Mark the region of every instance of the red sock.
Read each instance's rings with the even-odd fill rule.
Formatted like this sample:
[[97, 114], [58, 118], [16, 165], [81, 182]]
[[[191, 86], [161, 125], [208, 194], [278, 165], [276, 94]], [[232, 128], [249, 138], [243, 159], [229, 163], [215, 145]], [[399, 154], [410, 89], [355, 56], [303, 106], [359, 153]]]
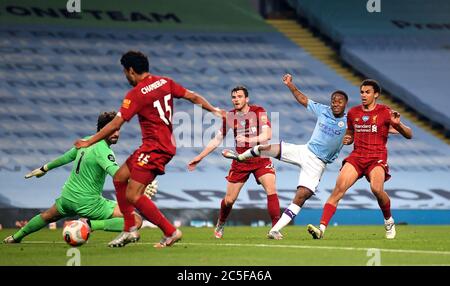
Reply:
[[383, 206], [380, 205], [380, 209], [382, 210], [383, 214], [383, 215], [386, 220], [390, 218], [391, 216], [390, 199], [389, 199], [387, 203]]
[[163, 231], [165, 236], [170, 236], [177, 230], [167, 219], [160, 211], [154, 203], [146, 195], [141, 195], [137, 202], [136, 202], [135, 206], [146, 219], [152, 223], [156, 225]]
[[226, 206], [225, 200], [224, 198], [221, 202], [221, 207], [219, 217], [219, 222], [224, 223], [229, 215], [232, 209], [233, 205]]
[[322, 217], [320, 223], [326, 226], [327, 226], [329, 222], [334, 214], [336, 210], [336, 206], [334, 206], [328, 203], [326, 203], [324, 207]]
[[116, 196], [119, 207], [121, 212], [122, 212], [124, 219], [124, 231], [130, 231], [131, 228], [135, 226], [135, 218], [133, 213], [134, 209], [134, 206], [127, 201], [126, 197], [126, 193], [127, 183], [123, 182], [115, 181], [113, 181], [116, 191]]
[[268, 211], [272, 221], [272, 227], [277, 223], [280, 218], [280, 211], [279, 200], [277, 194], [267, 195], [267, 205]]

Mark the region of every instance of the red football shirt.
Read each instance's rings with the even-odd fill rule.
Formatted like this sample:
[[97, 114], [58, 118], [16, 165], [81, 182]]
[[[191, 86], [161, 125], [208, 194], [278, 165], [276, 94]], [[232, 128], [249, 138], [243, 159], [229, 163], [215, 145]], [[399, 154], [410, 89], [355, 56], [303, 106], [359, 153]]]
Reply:
[[120, 109], [120, 115], [125, 121], [129, 121], [137, 113], [142, 133], [142, 148], [146, 151], [151, 151], [158, 150], [173, 155], [176, 153], [176, 144], [172, 134], [173, 98], [185, 97], [186, 89], [169, 78], [152, 75], [143, 80], [131, 90], [127, 94]]
[[348, 113], [347, 119], [348, 129], [354, 131], [354, 149], [351, 154], [364, 157], [376, 157], [387, 158], [387, 150], [386, 146], [390, 124], [390, 109], [387, 105], [377, 104], [375, 108], [371, 111], [364, 111], [361, 105], [351, 108]]
[[[272, 127], [266, 113], [265, 109], [259, 106], [255, 105], [249, 105], [250, 109], [247, 113], [243, 113], [239, 112], [234, 109], [228, 112], [226, 118], [223, 122], [221, 131], [224, 136], [226, 135], [229, 129], [233, 129], [234, 136], [235, 140], [236, 150], [240, 155], [242, 153], [251, 147], [265, 142], [258, 142], [254, 144], [245, 143], [245, 144], [236, 142], [236, 135], [242, 135], [248, 138], [259, 136], [262, 131], [262, 128], [265, 126]], [[267, 158], [255, 158], [245, 161], [250, 163], [250, 162], [254, 163], [263, 159], [267, 160]]]

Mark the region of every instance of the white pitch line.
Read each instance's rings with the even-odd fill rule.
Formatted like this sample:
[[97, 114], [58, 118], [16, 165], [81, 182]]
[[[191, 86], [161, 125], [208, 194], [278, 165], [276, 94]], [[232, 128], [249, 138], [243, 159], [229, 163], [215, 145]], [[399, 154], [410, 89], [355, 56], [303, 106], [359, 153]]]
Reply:
[[[446, 255], [450, 255], [450, 251], [441, 251], [421, 250], [417, 250], [409, 249], [411, 250], [401, 249], [393, 249], [375, 248], [377, 247], [369, 248], [348, 247], [332, 246], [324, 246], [302, 245], [282, 245], [260, 244], [247, 244], [225, 243], [186, 243], [180, 242], [176, 244], [179, 245], [207, 246], [218, 246], [241, 247], [250, 247], [273, 248], [310, 249], [321, 249], [336, 250], [359, 251], [367, 251], [370, 249], [377, 249], [383, 252], [403, 253], [422, 254], [431, 254]], [[66, 244], [62, 241], [28, 241], [26, 242], [22, 242], [22, 244]], [[131, 245], [137, 245], [141, 244], [146, 245], [152, 245], [156, 242], [137, 242], [139, 243], [128, 244]]]
[[430, 254], [450, 255], [450, 251], [439, 251], [417, 250], [391, 249], [375, 248], [377, 247], [371, 248], [343, 247], [337, 246], [322, 246], [300, 245], [280, 245], [258, 244], [235, 244], [231, 243], [217, 244], [209, 243], [211, 244], [199, 243], [178, 243], [184, 245], [199, 245], [203, 246], [207, 245], [214, 246], [227, 246], [246, 247], [244, 246], [251, 247], [261, 247], [284, 248], [307, 249], [322, 249], [335, 250], [366, 251], [370, 249], [377, 249], [384, 252], [405, 253]]
[[25, 242], [21, 242], [18, 244], [14, 244], [12, 245], [29, 244], [66, 244], [66, 242], [62, 241], [23, 241]]

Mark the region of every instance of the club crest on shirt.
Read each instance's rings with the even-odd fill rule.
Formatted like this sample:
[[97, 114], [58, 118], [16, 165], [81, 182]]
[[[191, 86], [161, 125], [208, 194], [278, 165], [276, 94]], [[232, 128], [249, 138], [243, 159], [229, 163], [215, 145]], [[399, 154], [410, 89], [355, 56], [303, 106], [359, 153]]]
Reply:
[[376, 124], [377, 116], [378, 115], [374, 115], [372, 118], [372, 124]]
[[109, 161], [114, 162], [115, 162], [115, 157], [113, 156], [115, 155], [109, 154], [107, 158], [108, 158]]
[[338, 127], [342, 128], [342, 126], [343, 128], [345, 123], [343, 121], [339, 121], [338, 123]]
[[369, 120], [370, 116], [366, 115], [365, 114], [362, 118], [363, 121], [366, 122]]

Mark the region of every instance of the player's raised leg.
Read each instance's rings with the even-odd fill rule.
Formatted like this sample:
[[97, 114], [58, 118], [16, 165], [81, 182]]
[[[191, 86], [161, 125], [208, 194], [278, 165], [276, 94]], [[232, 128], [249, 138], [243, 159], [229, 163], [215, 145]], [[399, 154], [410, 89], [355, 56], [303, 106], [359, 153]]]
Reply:
[[369, 176], [371, 190], [377, 199], [380, 208], [383, 214], [386, 233], [386, 239], [394, 239], [396, 235], [396, 232], [394, 220], [391, 214], [390, 199], [388, 195], [384, 190], [384, 184], [386, 176], [385, 169], [381, 166], [376, 166], [370, 171]]
[[237, 198], [241, 189], [246, 182], [239, 182], [235, 183], [231, 182], [227, 182], [227, 189], [225, 197], [222, 199], [221, 204], [220, 211], [217, 223], [215, 229], [214, 234], [216, 238], [222, 238], [224, 233], [224, 227], [227, 219], [232, 209], [233, 205]]
[[313, 195], [312, 191], [305, 187], [299, 186], [297, 190], [296, 194], [291, 204], [285, 209], [278, 222], [271, 229], [268, 234], [268, 238], [273, 239], [282, 239], [282, 234], [281, 236], [280, 230], [290, 223], [293, 219], [297, 216], [306, 200], [307, 200]]
[[63, 217], [58, 211], [55, 204], [53, 206], [40, 214], [33, 217], [27, 224], [14, 234], [7, 237], [3, 240], [3, 243], [20, 243], [22, 239], [28, 235], [37, 231], [41, 229], [50, 223], [58, 220]]
[[325, 231], [328, 224], [335, 212], [338, 204], [340, 200], [344, 195], [347, 190], [357, 181], [359, 176], [358, 173], [353, 165], [347, 162], [346, 162], [342, 168], [338, 176], [335, 187], [332, 193], [329, 197], [324, 207], [322, 216], [320, 222], [319, 228], [316, 227], [310, 224], [307, 227], [308, 232], [312, 235], [314, 239], [321, 239], [323, 236]]
[[241, 154], [237, 154], [235, 151], [227, 149], [222, 150], [222, 154], [225, 158], [230, 159], [236, 160], [240, 162], [244, 161], [251, 158], [258, 157], [271, 157], [279, 159], [280, 155], [280, 144], [269, 144], [265, 145], [257, 145], [247, 150]]

